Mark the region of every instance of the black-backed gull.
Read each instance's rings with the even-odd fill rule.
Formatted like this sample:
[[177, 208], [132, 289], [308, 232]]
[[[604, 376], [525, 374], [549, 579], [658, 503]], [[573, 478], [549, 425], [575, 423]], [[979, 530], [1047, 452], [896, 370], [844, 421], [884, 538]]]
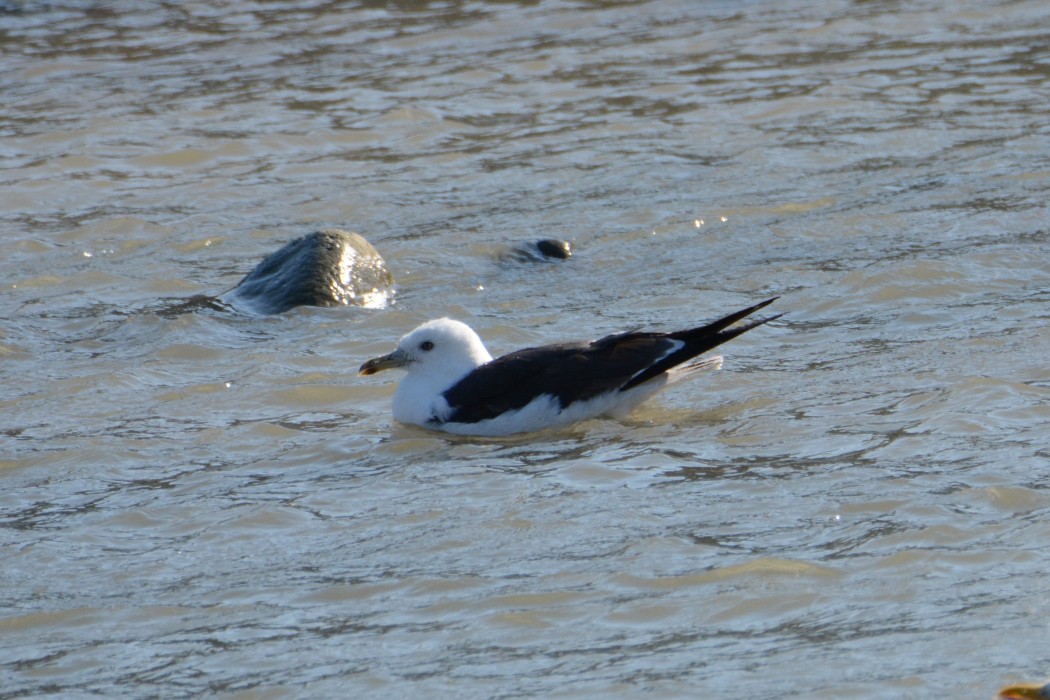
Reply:
[[729, 328], [733, 324], [773, 302], [776, 297], [728, 315], [705, 326], [668, 333], [630, 331], [592, 341], [574, 342], [527, 348], [493, 359], [476, 333], [464, 323], [446, 318], [431, 320], [402, 337], [392, 353], [366, 361], [360, 368], [360, 375], [370, 375], [385, 369], [398, 368], [408, 370], [393, 396], [393, 414], [396, 421], [463, 435], [500, 436], [566, 425], [599, 416], [622, 418], [669, 383], [703, 370], [721, 368], [721, 356], [692, 361], [697, 356], [749, 330], [775, 319], [778, 315]]

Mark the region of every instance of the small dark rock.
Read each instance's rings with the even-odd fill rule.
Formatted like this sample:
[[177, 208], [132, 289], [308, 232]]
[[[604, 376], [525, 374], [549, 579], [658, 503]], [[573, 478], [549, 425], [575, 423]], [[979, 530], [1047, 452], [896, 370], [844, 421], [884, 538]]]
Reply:
[[542, 255], [548, 258], [559, 259], [566, 259], [571, 256], [573, 248], [571, 242], [552, 239], [543, 239], [536, 242], [535, 246]]
[[498, 258], [504, 262], [543, 262], [551, 260], [562, 260], [567, 259], [571, 256], [573, 248], [571, 242], [554, 239], [542, 239], [537, 241], [521, 244], [502, 253]]

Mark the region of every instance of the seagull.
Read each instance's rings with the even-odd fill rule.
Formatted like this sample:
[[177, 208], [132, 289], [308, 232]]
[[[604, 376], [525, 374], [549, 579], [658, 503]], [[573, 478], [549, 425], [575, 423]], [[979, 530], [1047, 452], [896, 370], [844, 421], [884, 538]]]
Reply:
[[364, 362], [358, 374], [369, 375], [391, 368], [404, 368], [408, 375], [400, 382], [393, 399], [393, 415], [396, 421], [460, 435], [501, 436], [563, 426], [601, 416], [622, 418], [670, 383], [701, 371], [721, 368], [722, 356], [696, 360], [699, 355], [751, 329], [780, 317], [776, 315], [731, 328], [732, 324], [776, 301], [777, 296], [696, 328], [667, 333], [630, 331], [592, 341], [572, 342], [527, 348], [493, 359], [478, 335], [467, 324], [446, 318], [428, 321], [401, 338], [393, 352]]

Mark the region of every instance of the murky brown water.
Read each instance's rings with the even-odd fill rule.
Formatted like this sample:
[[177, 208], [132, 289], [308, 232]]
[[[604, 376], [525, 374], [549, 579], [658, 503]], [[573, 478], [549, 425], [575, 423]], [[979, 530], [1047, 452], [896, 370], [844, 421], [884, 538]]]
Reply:
[[[1047, 571], [1050, 560], [1050, 218], [1050, 6], [1043, 2], [248, 2], [112, 3], [0, 1], [0, 269], [0, 696], [201, 697], [990, 697], [1001, 682], [1050, 674]], [[494, 352], [625, 329], [684, 327], [777, 293], [787, 318], [732, 342], [723, 372], [667, 393], [624, 422], [594, 421], [565, 432], [502, 440], [455, 440], [391, 424], [393, 378], [358, 379], [355, 368], [423, 319], [450, 314], [478, 327]], [[161, 313], [175, 299], [222, 292], [286, 240], [328, 224], [360, 231], [383, 252], [400, 286], [388, 310], [301, 309], [276, 317]], [[574, 240], [578, 254], [564, 265], [499, 264], [504, 246], [548, 236]]]

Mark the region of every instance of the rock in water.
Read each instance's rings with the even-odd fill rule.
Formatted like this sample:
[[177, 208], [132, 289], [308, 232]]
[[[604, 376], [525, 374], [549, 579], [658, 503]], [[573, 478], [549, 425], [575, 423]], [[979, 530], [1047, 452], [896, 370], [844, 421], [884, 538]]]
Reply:
[[546, 258], [559, 259], [567, 259], [571, 256], [573, 248], [571, 242], [554, 239], [544, 239], [536, 242], [536, 247], [541, 254]]
[[267, 257], [234, 288], [220, 297], [223, 302], [261, 314], [277, 314], [302, 305], [325, 307], [343, 305], [352, 305], [373, 308], [385, 307], [392, 290], [393, 278], [380, 254], [363, 236], [336, 228], [327, 228], [292, 241]]
[[573, 249], [571, 242], [555, 239], [543, 239], [532, 242], [524, 243], [502, 252], [499, 256], [500, 261], [505, 263], [526, 262], [543, 262], [551, 260], [564, 260], [571, 257]]

